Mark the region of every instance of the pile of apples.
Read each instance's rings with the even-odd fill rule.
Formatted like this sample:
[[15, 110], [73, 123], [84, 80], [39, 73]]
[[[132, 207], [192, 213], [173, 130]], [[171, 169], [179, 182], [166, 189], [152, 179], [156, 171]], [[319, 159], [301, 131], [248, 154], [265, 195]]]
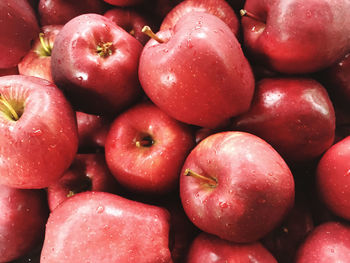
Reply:
[[321, 263], [350, 262], [350, 0], [139, 0], [1, 0], [0, 8], [0, 262], [83, 263], [212, 263], [216, 262], [293, 263]]

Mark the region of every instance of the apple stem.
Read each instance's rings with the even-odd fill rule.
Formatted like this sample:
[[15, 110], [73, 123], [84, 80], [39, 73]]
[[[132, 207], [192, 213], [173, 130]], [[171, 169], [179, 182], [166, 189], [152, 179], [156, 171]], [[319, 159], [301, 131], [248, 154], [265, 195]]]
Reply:
[[44, 49], [46, 57], [47, 56], [51, 56], [51, 50], [52, 52], [50, 45], [48, 45], [47, 40], [46, 42], [44, 36], [46, 35], [43, 33], [39, 33], [39, 39], [43, 49]]
[[0, 101], [10, 113], [12, 115], [11, 118], [12, 119], [16, 121], [20, 118], [19, 117], [17, 113], [10, 103], [8, 102], [4, 96], [0, 94]]
[[107, 43], [102, 43], [98, 45], [96, 51], [97, 49], [97, 52], [100, 56], [104, 58], [108, 56], [112, 55], [112, 50], [111, 48], [113, 44], [112, 42], [105, 42]]
[[145, 26], [142, 28], [142, 32], [149, 36], [151, 38], [155, 40], [160, 43], [164, 43], [164, 40], [163, 40], [156, 35], [149, 26]]
[[216, 187], [217, 185], [217, 180], [214, 178], [201, 175], [195, 172], [190, 169], [187, 168], [184, 173], [185, 176], [191, 176], [198, 179], [205, 181], [208, 185], [212, 187]]
[[135, 30], [133, 29], [131, 30], [130, 30], [129, 34], [133, 36], [135, 36]]
[[244, 16], [248, 17], [260, 22], [264, 22], [261, 18], [254, 14], [244, 9], [241, 9], [240, 11], [240, 15], [243, 17]]

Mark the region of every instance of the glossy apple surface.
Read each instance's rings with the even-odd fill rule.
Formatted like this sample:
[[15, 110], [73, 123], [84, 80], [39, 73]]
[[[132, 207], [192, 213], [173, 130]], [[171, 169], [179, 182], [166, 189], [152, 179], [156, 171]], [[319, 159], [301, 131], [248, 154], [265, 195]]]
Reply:
[[233, 129], [243, 130], [255, 134], [270, 143], [286, 160], [293, 162], [305, 162], [313, 159], [319, 156], [324, 152], [332, 145], [335, 134], [335, 114], [332, 102], [329, 97], [327, 92], [323, 86], [313, 79], [299, 78], [270, 78], [264, 79], [257, 83], [256, 90], [251, 108], [233, 121]]
[[112, 5], [119, 6], [130, 6], [141, 3], [145, 0], [103, 0], [106, 2]]
[[180, 196], [185, 211], [190, 220], [203, 231], [233, 242], [254, 242], [261, 238], [277, 226], [287, 214], [294, 203], [294, 180], [292, 174], [284, 160], [271, 146], [261, 139], [249, 133], [237, 132], [222, 132], [207, 137], [197, 145], [187, 157], [180, 176]]
[[[1, 172], [0, 179], [0, 183], [11, 187], [22, 188], [44, 188], [60, 178], [62, 174], [69, 166], [73, 160], [77, 150], [78, 142], [77, 127], [74, 113], [70, 105], [60, 90], [52, 83], [39, 78], [19, 75], [5, 76], [0, 78], [0, 92], [1, 96], [0, 109], [0, 166]], [[12, 106], [10, 108], [5, 105], [7, 104]], [[12, 108], [13, 112], [8, 109]]]
[[76, 195], [64, 202], [51, 213], [46, 228], [45, 239], [41, 256], [41, 263], [75, 262], [126, 263], [147, 263], [156, 262], [163, 263], [172, 262], [168, 245], [169, 225], [170, 215], [165, 209], [129, 200], [112, 194], [99, 192], [85, 192]]
[[165, 42], [160, 43], [153, 39], [148, 42], [144, 48], [140, 59], [139, 76], [142, 87], [150, 99], [161, 109], [174, 118], [186, 123], [211, 128], [219, 126], [229, 118], [248, 110], [252, 99], [254, 88], [254, 80], [250, 66], [243, 54], [239, 43], [230, 29], [222, 20], [215, 16], [204, 12], [193, 12], [182, 17], [172, 30], [158, 32], [157, 36]]
[[71, 20], [65, 25], [57, 36], [55, 42], [52, 52], [52, 76], [55, 84], [62, 88], [75, 109], [84, 112], [96, 114], [113, 114], [124, 109], [136, 100], [141, 93], [138, 80], [137, 73], [139, 58], [143, 45], [133, 37], [109, 19], [101, 15], [93, 14], [84, 14]]
[[108, 165], [112, 173], [120, 184], [133, 191], [139, 192], [161, 194], [174, 189], [178, 184], [178, 179], [184, 160], [194, 145], [194, 136], [187, 126], [173, 119], [154, 105], [150, 103], [143, 103], [135, 106], [126, 111], [117, 117], [112, 124], [107, 136], [105, 147], [106, 159]]
[[31, 42], [36, 38], [39, 33], [39, 28], [33, 9], [26, 0], [4, 0], [0, 2], [0, 68], [8, 68], [15, 67], [26, 53], [31, 49]]

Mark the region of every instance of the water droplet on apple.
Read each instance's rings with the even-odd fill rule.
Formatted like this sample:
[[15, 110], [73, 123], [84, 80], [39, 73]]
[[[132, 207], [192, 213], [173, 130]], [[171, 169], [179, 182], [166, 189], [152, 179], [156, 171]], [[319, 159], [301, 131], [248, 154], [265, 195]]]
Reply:
[[104, 211], [104, 207], [102, 206], [98, 206], [96, 210], [98, 214], [99, 212], [99, 214], [102, 213]]
[[266, 199], [260, 199], [259, 198], [258, 203], [262, 204], [266, 203]]
[[346, 172], [345, 176], [350, 176], [350, 169]]
[[164, 49], [163, 51], [164, 53], [168, 53], [169, 50], [168, 49]]
[[33, 133], [33, 135], [38, 136], [42, 135], [42, 132], [39, 128], [38, 130], [34, 130]]
[[188, 39], [187, 40], [187, 46], [188, 48], [192, 48], [193, 46], [193, 45], [190, 38]]
[[219, 202], [219, 206], [224, 209], [228, 207], [228, 204], [225, 202]]

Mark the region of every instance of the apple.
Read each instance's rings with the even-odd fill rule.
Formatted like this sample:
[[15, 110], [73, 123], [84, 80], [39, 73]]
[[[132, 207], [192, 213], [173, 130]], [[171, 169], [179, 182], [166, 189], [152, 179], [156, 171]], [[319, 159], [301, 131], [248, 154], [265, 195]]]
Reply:
[[137, 75], [139, 59], [142, 49], [141, 43], [109, 19], [101, 15], [95, 14], [85, 14], [74, 18], [65, 25], [57, 36], [52, 51], [51, 65], [52, 75], [55, 84], [63, 90], [75, 109], [81, 111], [92, 114], [115, 114], [123, 110], [137, 100], [141, 93]]
[[240, 25], [237, 17], [234, 11], [230, 6], [225, 0], [187, 0], [182, 2], [172, 9], [167, 15], [162, 22], [161, 27], [160, 25], [160, 30], [165, 30], [172, 29], [181, 18], [185, 14], [192, 12], [207, 12], [216, 16], [221, 19], [227, 24], [234, 34], [238, 37], [239, 31], [239, 27]]
[[151, 39], [144, 48], [141, 55], [139, 69], [139, 76], [140, 82], [147, 96], [162, 110], [177, 120], [190, 124], [208, 128], [213, 128], [221, 125], [230, 118], [248, 110], [253, 96], [254, 88], [254, 78], [250, 66], [243, 53], [240, 45], [235, 36], [227, 25], [220, 19], [214, 15], [203, 12], [193, 12], [183, 16], [171, 31], [159, 31], [155, 37], [159, 40]]
[[16, 65], [15, 67], [0, 69], [0, 76], [16, 75], [18, 75], [19, 74], [18, 69], [18, 68]]
[[43, 79], [27, 76], [13, 75], [0, 77], [0, 146], [0, 167], [1, 171], [0, 180], [0, 184], [6, 185], [10, 187], [21, 188], [44, 188], [59, 179], [62, 174], [69, 166], [73, 160], [77, 150], [78, 142], [77, 127], [74, 113], [70, 105], [61, 92], [54, 84]]
[[105, 159], [104, 154], [77, 154], [69, 169], [65, 171], [62, 177], [56, 182], [50, 185], [47, 189], [48, 202], [50, 210], [52, 211], [60, 204], [69, 198], [78, 193], [86, 191], [105, 192], [115, 193], [118, 192], [118, 185], [108, 168]]
[[15, 67], [26, 53], [30, 50], [32, 41], [36, 38], [39, 33], [39, 27], [33, 9], [26, 0], [4, 0], [0, 2], [0, 69]]
[[308, 235], [306, 239], [303, 243], [299, 248], [296, 257], [295, 263], [318, 263], [349, 262], [350, 250], [350, 228], [347, 223], [333, 222], [328, 222], [318, 226]]
[[18, 65], [18, 70], [21, 75], [33, 76], [45, 79], [49, 81], [53, 82], [51, 71], [51, 53], [55, 39], [57, 35], [63, 27], [62, 25], [48, 25], [41, 28], [41, 32], [38, 37], [35, 41], [31, 49], [21, 61]]
[[255, 60], [260, 60], [264, 64], [279, 72], [291, 74], [315, 72], [330, 66], [343, 57], [350, 50], [350, 28], [346, 26], [350, 23], [350, 2], [345, 0], [312, 0], [308, 1], [300, 0], [269, 0], [265, 1], [257, 0], [246, 0], [244, 8], [242, 12], [243, 17], [241, 22], [242, 24], [245, 46]]
[[245, 131], [255, 134], [268, 142], [289, 162], [305, 162], [317, 158], [331, 146], [333, 142], [335, 134], [335, 114], [332, 102], [329, 97], [327, 92], [323, 86], [318, 82], [312, 79], [306, 78], [268, 78], [258, 81], [252, 105], [249, 111], [237, 117], [233, 122], [232, 129]]
[[63, 25], [73, 18], [82, 14], [88, 13], [92, 13], [101, 14], [105, 12], [105, 6], [103, 1], [99, 0], [83, 0], [85, 1], [77, 0], [72, 1], [70, 0], [39, 0], [38, 11], [40, 23], [42, 26], [47, 25]]
[[51, 213], [46, 226], [46, 232], [40, 263], [77, 262], [137, 263], [156, 262], [163, 263], [172, 262], [168, 244], [170, 215], [165, 209], [129, 200], [113, 194], [100, 192], [83, 192], [75, 195], [60, 205]]
[[247, 244], [239, 244], [227, 241], [206, 233], [201, 233], [193, 242], [191, 245], [188, 257], [186, 263], [205, 263], [228, 262], [243, 262], [266, 263], [277, 263], [276, 259], [275, 259], [271, 253], [258, 242], [251, 243]]
[[118, 6], [122, 6], [122, 7], [126, 6], [130, 6], [142, 3], [145, 0], [103, 0], [106, 2], [112, 5]]
[[257, 136], [248, 133], [229, 131], [214, 134], [201, 141], [191, 152], [186, 159], [180, 175], [180, 195], [184, 209], [188, 217], [197, 227], [203, 231], [229, 241], [240, 243], [254, 242], [261, 238], [278, 226], [293, 206], [294, 200], [294, 181], [293, 176], [287, 165], [280, 155], [268, 144]]
[[106, 160], [109, 168], [119, 183], [126, 188], [135, 192], [154, 194], [163, 194], [172, 190], [178, 185], [178, 179], [184, 161], [189, 152], [194, 146], [194, 136], [189, 128], [185, 125], [173, 119], [154, 105], [150, 103], [144, 102], [133, 107], [119, 115], [113, 122], [107, 136], [105, 147]]
[[0, 262], [9, 262], [25, 255], [37, 246], [39, 245], [44, 236], [45, 226], [48, 216], [48, 209], [45, 196], [45, 193], [40, 190], [32, 190], [14, 189], [0, 184], [0, 207], [1, 211], [0, 218]]

